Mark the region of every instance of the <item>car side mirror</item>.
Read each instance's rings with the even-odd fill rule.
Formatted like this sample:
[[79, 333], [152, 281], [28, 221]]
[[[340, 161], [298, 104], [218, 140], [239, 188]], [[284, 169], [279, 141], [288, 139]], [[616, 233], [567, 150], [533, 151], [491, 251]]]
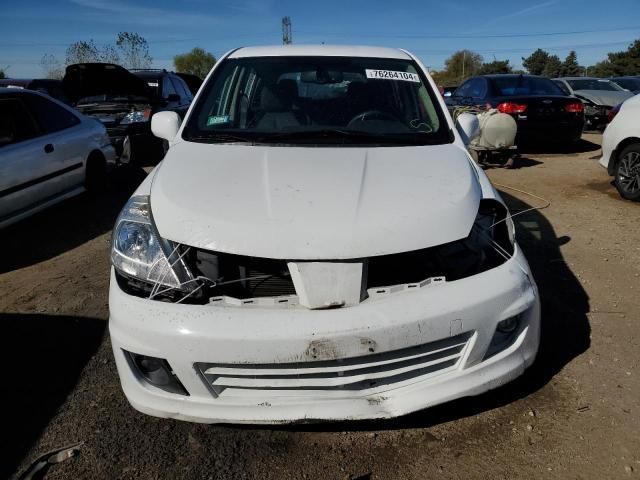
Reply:
[[162, 111], [153, 115], [151, 119], [151, 128], [152, 132], [155, 136], [166, 140], [170, 142], [173, 141], [177, 134], [181, 124], [181, 120], [177, 113], [172, 111]]
[[469, 145], [473, 139], [475, 139], [480, 133], [480, 126], [479, 121], [476, 115], [469, 113], [461, 113], [456, 120], [456, 127], [465, 145]]
[[180, 97], [179, 95], [174, 93], [175, 94], [169, 94], [166, 99], [168, 103], [169, 102], [176, 102], [180, 101]]

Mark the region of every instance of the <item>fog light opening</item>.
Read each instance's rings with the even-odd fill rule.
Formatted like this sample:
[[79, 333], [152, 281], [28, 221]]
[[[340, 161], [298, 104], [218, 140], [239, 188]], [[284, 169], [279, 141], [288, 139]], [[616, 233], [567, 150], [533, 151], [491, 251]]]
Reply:
[[522, 320], [522, 315], [521, 314], [506, 319], [499, 322], [496, 327], [496, 330], [483, 360], [485, 360], [508, 348], [513, 342]]
[[137, 354], [123, 350], [130, 366], [141, 377], [148, 383], [153, 386], [168, 392], [181, 395], [189, 396], [189, 394], [177, 377], [171, 368], [167, 360], [160, 358]]
[[497, 328], [496, 328], [498, 332], [508, 334], [514, 332], [517, 328], [519, 324], [520, 320], [520, 316], [518, 314], [517, 316], [511, 317], [502, 321], [498, 323]]

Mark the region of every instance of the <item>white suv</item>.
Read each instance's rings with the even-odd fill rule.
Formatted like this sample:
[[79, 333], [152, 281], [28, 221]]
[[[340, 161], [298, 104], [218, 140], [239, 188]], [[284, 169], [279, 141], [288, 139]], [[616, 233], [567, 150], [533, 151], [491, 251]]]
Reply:
[[636, 95], [615, 108], [612, 113], [613, 117], [603, 134], [602, 143], [602, 156], [599, 162], [603, 167], [607, 168], [609, 175], [613, 176], [616, 187], [623, 198], [640, 202], [640, 95]]
[[[394, 417], [463, 396], [476, 395], [516, 378], [534, 361], [539, 343], [539, 305], [537, 289], [525, 259], [514, 238], [514, 227], [504, 203], [481, 169], [473, 163], [434, 83], [421, 63], [407, 51], [370, 47], [286, 46], [243, 48], [228, 53], [211, 71], [182, 124], [173, 112], [160, 112], [151, 119], [154, 133], [172, 143], [166, 157], [135, 192], [116, 222], [113, 239], [110, 308], [111, 340], [124, 392], [134, 407], [151, 415], [201, 422], [272, 423]], [[463, 137], [474, 137], [470, 126]]]

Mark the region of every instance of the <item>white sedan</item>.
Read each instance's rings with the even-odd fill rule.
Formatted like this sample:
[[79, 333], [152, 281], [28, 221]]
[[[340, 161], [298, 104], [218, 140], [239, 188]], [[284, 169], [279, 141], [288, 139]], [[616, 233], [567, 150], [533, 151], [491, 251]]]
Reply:
[[607, 168], [609, 175], [613, 176], [616, 187], [623, 198], [635, 201], [640, 201], [640, 95], [636, 95], [623, 103], [612, 112], [614, 116], [604, 132], [602, 142], [602, 148], [603, 154], [599, 162], [603, 167]]
[[539, 343], [540, 313], [537, 289], [525, 258], [514, 237], [514, 225], [502, 198], [466, 151], [463, 137], [474, 138], [474, 129], [455, 125], [429, 73], [413, 55], [401, 50], [371, 47], [289, 46], [240, 48], [222, 58], [211, 72], [182, 124], [176, 112], [161, 112], [152, 117], [152, 132], [171, 143], [167, 156], [139, 187], [119, 215], [113, 234], [110, 298], [110, 336], [123, 389], [132, 406], [147, 414], [199, 422], [273, 423], [394, 417], [464, 396], [476, 395], [516, 378], [534, 361]]
[[98, 186], [103, 182], [108, 164], [115, 164], [115, 152], [106, 133], [105, 127], [96, 120], [84, 116], [60, 102], [35, 91], [0, 88], [0, 229], [63, 200]]

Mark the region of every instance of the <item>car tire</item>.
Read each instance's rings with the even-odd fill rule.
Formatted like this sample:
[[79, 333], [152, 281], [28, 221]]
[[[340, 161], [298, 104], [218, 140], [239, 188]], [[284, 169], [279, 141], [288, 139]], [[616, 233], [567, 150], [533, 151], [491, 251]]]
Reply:
[[614, 169], [614, 183], [620, 194], [623, 198], [634, 201], [640, 201], [640, 143], [635, 143], [626, 147], [620, 154]]
[[101, 153], [95, 151], [90, 154], [86, 164], [85, 179], [85, 187], [87, 191], [93, 194], [105, 191], [107, 184], [107, 172], [105, 159]]

